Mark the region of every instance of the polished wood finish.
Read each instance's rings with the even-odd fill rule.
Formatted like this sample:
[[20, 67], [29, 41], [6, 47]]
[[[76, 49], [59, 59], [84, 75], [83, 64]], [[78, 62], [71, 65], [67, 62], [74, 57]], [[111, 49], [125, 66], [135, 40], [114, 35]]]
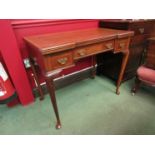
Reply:
[[94, 78], [96, 72], [95, 68], [96, 62], [96, 54], [112, 51], [115, 53], [123, 53], [123, 60], [121, 66], [121, 70], [117, 84], [116, 93], [119, 94], [119, 89], [122, 79], [126, 65], [129, 53], [128, 48], [131, 36], [133, 36], [133, 31], [127, 31], [108, 29], [98, 28], [96, 29], [90, 29], [73, 31], [57, 33], [40, 35], [25, 37], [24, 39], [29, 49], [30, 58], [33, 59], [33, 62], [40, 67], [42, 74], [45, 78], [55, 113], [57, 119], [57, 123], [56, 128], [60, 128], [61, 127], [56, 100], [54, 89], [53, 79], [64, 69], [73, 66], [80, 59], [91, 56], [92, 58], [92, 67], [93, 65], [92, 74], [92, 78]]
[[53, 105], [53, 107], [57, 121], [56, 126], [57, 129], [61, 128], [61, 124], [60, 120], [59, 115], [57, 104], [56, 98], [55, 95], [55, 89], [53, 81], [53, 78], [51, 77], [46, 77], [45, 81], [46, 79], [46, 83], [50, 96], [51, 102]]
[[117, 51], [113, 53], [115, 53], [126, 50], [127, 48], [128, 50], [129, 42], [129, 38], [122, 38], [124, 39], [119, 39], [115, 41], [115, 51]]
[[61, 68], [65, 68], [65, 67], [73, 65], [73, 53], [70, 51], [66, 51], [61, 53], [51, 54], [45, 55], [43, 59], [44, 59], [44, 62], [46, 71], [57, 70], [55, 69]]
[[[124, 81], [129, 79], [135, 76], [136, 72], [137, 69], [142, 62], [143, 55], [146, 47], [146, 42], [147, 38], [153, 35], [155, 28], [154, 30], [155, 24], [155, 20], [122, 20], [117, 19], [113, 20], [101, 20], [99, 24], [100, 27], [106, 28], [110, 28], [122, 30], [129, 30], [134, 31], [134, 35], [131, 39], [130, 46], [130, 52], [129, 57], [124, 75], [123, 79]], [[120, 65], [116, 65], [119, 64], [120, 64], [122, 60], [122, 56], [121, 55], [117, 55], [113, 56], [114, 61], [110, 60], [112, 59], [111, 55], [109, 58], [106, 56], [103, 55], [103, 54], [96, 58], [99, 65], [98, 70], [98, 72], [100, 72], [117, 81], [120, 70]], [[108, 69], [107, 69], [106, 65], [111, 66], [113, 67]], [[106, 61], [105, 59], [106, 57]]]
[[97, 43], [89, 45], [87, 45], [84, 47], [77, 47], [79, 48], [75, 49], [74, 54], [74, 59], [78, 59], [90, 56], [93, 54], [97, 54], [101, 52], [101, 51], [104, 52], [102, 51], [113, 50], [114, 48], [114, 40], [109, 40], [111, 41], [100, 42], [102, 43]]

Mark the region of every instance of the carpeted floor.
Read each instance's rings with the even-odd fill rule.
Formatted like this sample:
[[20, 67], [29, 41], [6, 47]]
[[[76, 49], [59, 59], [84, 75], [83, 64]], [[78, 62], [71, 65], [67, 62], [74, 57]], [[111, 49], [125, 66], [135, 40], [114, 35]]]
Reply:
[[118, 135], [127, 134], [155, 134], [155, 88], [146, 87], [142, 87], [136, 95], [134, 96], [131, 95], [130, 91], [134, 81], [133, 79], [129, 81], [122, 84], [120, 89], [121, 93], [119, 96], [115, 94], [115, 85], [111, 80], [104, 77], [97, 77], [94, 79], [88, 79], [78, 82], [56, 91], [56, 95], [61, 119], [62, 123], [62, 128], [58, 130], [55, 129], [55, 117], [52, 106], [50, 100], [49, 95], [46, 95], [44, 101], [39, 101], [38, 97], [34, 103], [26, 107], [22, 107], [21, 105], [11, 108], [9, 108], [4, 105], [0, 105], [0, 135], [7, 134], [50, 134], [54, 135], [61, 134], [73, 134], [77, 135], [100, 134], [120, 134]]

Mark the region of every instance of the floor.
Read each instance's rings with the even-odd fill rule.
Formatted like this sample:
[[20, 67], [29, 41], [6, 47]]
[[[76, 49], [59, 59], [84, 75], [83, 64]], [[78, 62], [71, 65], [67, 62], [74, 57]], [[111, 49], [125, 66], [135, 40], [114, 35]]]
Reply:
[[61, 89], [57, 90], [56, 93], [60, 115], [62, 123], [62, 128], [58, 130], [55, 129], [55, 116], [51, 105], [49, 96], [46, 94], [44, 101], [39, 101], [38, 97], [34, 103], [26, 107], [22, 107], [21, 105], [11, 108], [9, 108], [4, 105], [0, 105], [0, 134], [13, 134], [17, 135], [22, 134], [44, 134], [60, 135], [64, 134], [85, 135], [103, 134], [120, 135], [124, 134], [128, 135], [133, 134], [155, 134], [155, 88], [146, 87], [142, 87], [136, 95], [137, 96], [131, 96], [130, 90], [134, 82], [133, 79], [129, 81], [122, 84], [121, 89], [121, 93], [119, 96], [115, 94], [115, 86], [113, 82], [105, 77], [97, 77], [94, 79], [87, 79], [73, 84]]

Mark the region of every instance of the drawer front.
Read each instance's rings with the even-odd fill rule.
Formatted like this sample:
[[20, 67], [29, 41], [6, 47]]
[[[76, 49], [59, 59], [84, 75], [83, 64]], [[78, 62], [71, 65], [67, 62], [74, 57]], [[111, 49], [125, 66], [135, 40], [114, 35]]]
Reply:
[[113, 50], [114, 48], [114, 41], [112, 40], [108, 41], [106, 41], [101, 43], [97, 43], [92, 45], [88, 45], [83, 47], [76, 48], [74, 52], [74, 59], [78, 59], [88, 56], [103, 52], [104, 51]]
[[114, 40], [110, 41], [107, 41], [103, 43], [103, 51], [113, 50], [115, 45]]
[[115, 53], [123, 51], [126, 49], [128, 49], [130, 39], [129, 41], [129, 38], [123, 38], [121, 39], [117, 39], [115, 42]]
[[47, 55], [44, 57], [44, 61], [45, 67], [47, 71], [51, 71], [56, 69], [63, 68], [70, 66], [74, 65], [73, 64], [73, 58], [72, 51], [68, 51], [70, 52], [65, 52], [52, 55], [52, 54]]

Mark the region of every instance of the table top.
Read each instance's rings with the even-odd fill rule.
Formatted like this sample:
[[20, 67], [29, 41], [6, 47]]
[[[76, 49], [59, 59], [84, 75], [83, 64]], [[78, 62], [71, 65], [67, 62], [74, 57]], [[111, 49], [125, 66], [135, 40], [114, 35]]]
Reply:
[[25, 37], [24, 38], [25, 41], [35, 48], [37, 48], [43, 55], [48, 53], [49, 49], [50, 51], [50, 53], [60, 51], [71, 49], [85, 45], [86, 45], [99, 42], [106, 40], [115, 39], [119, 38], [130, 37], [134, 35], [134, 33], [133, 31], [115, 30], [113, 29], [99, 28], [91, 29], [85, 29], [73, 31], [61, 32], [45, 34], [29, 36]]

